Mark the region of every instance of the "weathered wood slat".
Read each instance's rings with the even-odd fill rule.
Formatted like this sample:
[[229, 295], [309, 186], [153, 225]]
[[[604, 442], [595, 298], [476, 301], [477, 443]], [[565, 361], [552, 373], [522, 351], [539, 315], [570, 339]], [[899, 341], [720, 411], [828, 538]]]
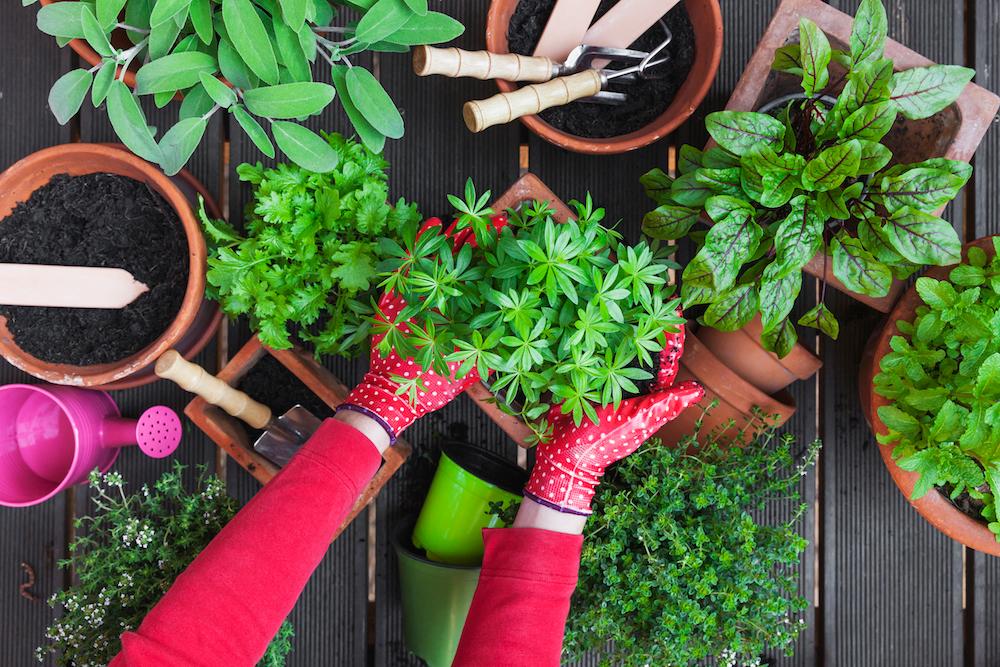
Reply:
[[[970, 552], [974, 587], [971, 598], [973, 650], [973, 666], [988, 667], [1000, 661], [1000, 635], [996, 632], [1000, 619], [1000, 560], [977, 552]], [[1000, 118], [997, 118], [974, 157], [975, 170], [973, 177], [974, 194], [970, 205], [973, 223], [969, 236], [976, 238], [1000, 233], [1000, 206], [996, 194], [1000, 189]], [[976, 83], [992, 91], [1000, 91], [1000, 46], [993, 37], [1000, 28], [1000, 6], [989, 0], [976, 0], [969, 24], [975, 31], [974, 67], [977, 71]]]
[[[64, 529], [67, 494], [63, 493], [43, 504], [25, 508], [0, 508], [0, 572], [0, 625], [10, 630], [0, 646], [0, 665], [25, 665], [35, 663], [34, 649], [43, 644], [45, 629], [54, 620], [55, 612], [47, 605], [47, 599], [62, 586], [64, 572], [55, 564], [65, 553]], [[38, 32], [35, 26], [36, 7], [7, 6], [2, 24], [3, 54], [0, 70], [0, 169], [4, 169], [32, 152], [70, 140], [70, 126], [60, 127], [46, 106], [49, 86], [72, 64], [69, 49], [59, 49], [52, 38]], [[0, 384], [21, 383], [35, 384], [37, 381], [0, 360]], [[28, 581], [20, 562], [27, 563], [35, 573], [35, 584], [31, 590], [38, 599], [33, 601], [20, 595], [20, 585]], [[45, 664], [54, 664], [47, 658]]]
[[[859, 409], [856, 386], [859, 355], [868, 335], [881, 320], [875, 313], [838, 293], [828, 300], [841, 322], [841, 338], [835, 342], [824, 341], [823, 424], [824, 438], [822, 539], [823, 561], [823, 644], [825, 665], [960, 665], [963, 660], [962, 589], [963, 549], [931, 527], [906, 503], [884, 468], [873, 437]], [[935, 1], [899, 0], [888, 2], [889, 36], [940, 63], [964, 63], [964, 3], [960, 0]], [[950, 207], [946, 216], [961, 228], [961, 201]], [[857, 2], [844, 0], [830, 3], [852, 14]]]

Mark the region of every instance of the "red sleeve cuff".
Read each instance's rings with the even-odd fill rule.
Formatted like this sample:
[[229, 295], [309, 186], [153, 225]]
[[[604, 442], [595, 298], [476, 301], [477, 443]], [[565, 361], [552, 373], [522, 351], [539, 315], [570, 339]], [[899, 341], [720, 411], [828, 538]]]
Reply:
[[526, 579], [562, 584], [575, 587], [577, 581], [583, 540], [583, 535], [574, 535], [536, 528], [496, 528], [483, 530], [485, 547], [484, 562], [481, 576]]

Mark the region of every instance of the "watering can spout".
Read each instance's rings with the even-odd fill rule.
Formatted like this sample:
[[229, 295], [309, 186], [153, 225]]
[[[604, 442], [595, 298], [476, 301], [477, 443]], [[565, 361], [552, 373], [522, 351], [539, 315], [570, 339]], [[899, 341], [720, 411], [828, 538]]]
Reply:
[[146, 410], [138, 420], [119, 417], [106, 417], [102, 423], [101, 442], [103, 447], [114, 448], [135, 445], [137, 444], [144, 453], [154, 458], [163, 458], [173, 453], [179, 445], [182, 434], [181, 422], [175, 412], [166, 406], [155, 406]]

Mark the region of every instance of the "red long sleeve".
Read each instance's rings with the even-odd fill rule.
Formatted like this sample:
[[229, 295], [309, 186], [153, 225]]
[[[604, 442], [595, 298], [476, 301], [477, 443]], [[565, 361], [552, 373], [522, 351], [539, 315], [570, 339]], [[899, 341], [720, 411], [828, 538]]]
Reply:
[[328, 549], [331, 537], [378, 468], [382, 458], [372, 443], [356, 429], [339, 421], [328, 419], [286, 467], [236, 515], [176, 581], [160, 602], [148, 614], [138, 630], [122, 636], [122, 650], [111, 663], [111, 667], [255, 666]]
[[559, 665], [563, 637], [572, 593], [576, 587], [583, 537], [533, 528], [506, 528], [484, 530], [485, 551], [482, 572], [464, 628], [453, 667], [475, 666], [506, 667], [546, 667]]

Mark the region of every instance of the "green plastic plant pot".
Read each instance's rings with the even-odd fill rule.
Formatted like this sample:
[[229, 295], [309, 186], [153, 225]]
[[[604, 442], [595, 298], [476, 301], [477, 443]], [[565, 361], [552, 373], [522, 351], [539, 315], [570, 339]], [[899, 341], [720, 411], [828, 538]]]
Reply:
[[521, 491], [527, 479], [527, 473], [512, 463], [481, 449], [466, 444], [447, 444], [442, 447], [441, 458], [426, 499], [416, 522], [412, 537], [414, 546], [425, 550], [429, 559], [438, 562], [465, 565], [477, 565], [481, 563], [484, 550], [482, 529], [499, 525], [499, 517], [488, 513], [491, 502], [520, 503]]
[[409, 539], [413, 525], [413, 520], [403, 523], [394, 535], [393, 546], [398, 559], [400, 585], [403, 608], [404, 638], [408, 649], [427, 662], [429, 667], [449, 667], [453, 661], [468, 612], [478, 583], [481, 567], [445, 564], [428, 560], [413, 547]]

